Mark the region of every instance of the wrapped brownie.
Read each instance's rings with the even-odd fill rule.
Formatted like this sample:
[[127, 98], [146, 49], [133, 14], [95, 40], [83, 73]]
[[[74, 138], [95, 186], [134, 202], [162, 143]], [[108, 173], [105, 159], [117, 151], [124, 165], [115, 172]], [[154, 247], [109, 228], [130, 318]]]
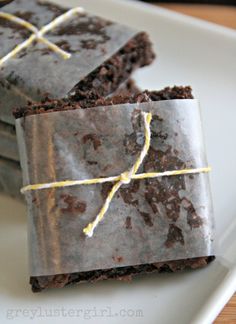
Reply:
[[[12, 170], [13, 161], [19, 161], [15, 137], [14, 120], [11, 109], [24, 105], [29, 101], [40, 101], [46, 96], [55, 98], [69, 96], [73, 96], [75, 100], [80, 101], [94, 99], [100, 96], [110, 96], [120, 88], [125, 88], [127, 80], [135, 69], [151, 63], [154, 57], [150, 42], [146, 33], [137, 31], [125, 26], [91, 15], [80, 10], [74, 12], [44, 34], [44, 41], [35, 39], [34, 41], [14, 55], [10, 55], [15, 48], [25, 42], [44, 26], [49, 24], [62, 15], [68, 13], [68, 9], [43, 1], [29, 0], [17, 0], [13, 1], [2, 1], [0, 5], [5, 5], [0, 12], [0, 134], [0, 158], [4, 158], [4, 165], [9, 161], [10, 165], [7, 169]], [[10, 178], [17, 172], [8, 171], [7, 174], [14, 190], [11, 194], [15, 196], [15, 191], [20, 188], [14, 188], [15, 180]], [[5, 183], [7, 175], [0, 174], [0, 182]], [[7, 188], [4, 184], [1, 189]], [[55, 45], [56, 49], [51, 47]]]
[[[86, 107], [68, 100], [53, 100], [38, 105], [34, 104], [15, 111], [17, 134], [19, 144], [24, 183], [23, 191], [28, 204], [29, 226], [30, 271], [32, 291], [39, 291], [51, 287], [61, 287], [74, 283], [112, 278], [123, 279], [136, 274], [157, 271], [175, 271], [186, 268], [197, 268], [205, 265], [213, 259], [213, 217], [207, 164], [202, 137], [198, 101], [192, 98], [191, 89], [187, 87], [174, 87], [158, 91], [141, 93], [133, 96], [98, 100]], [[117, 191], [114, 196], [110, 194], [116, 185]], [[96, 221], [103, 210], [103, 217]]]
[[[152, 63], [154, 56], [147, 34], [132, 29], [83, 12], [75, 13], [50, 30], [44, 35], [45, 39], [56, 45], [58, 50], [52, 50], [47, 44], [36, 40], [14, 56], [10, 56], [7, 60], [2, 60], [19, 45], [31, 37], [33, 30], [10, 19], [19, 18], [31, 24], [39, 30], [43, 27], [68, 11], [68, 9], [43, 1], [14, 0], [16, 1], [1, 1], [0, 6], [6, 5], [0, 11], [0, 133], [0, 158], [4, 160], [4, 169], [7, 173], [0, 173], [0, 182], [5, 184], [6, 176], [13, 180], [11, 186], [1, 185], [0, 190], [9, 193], [7, 189], [11, 188], [10, 194], [14, 196], [19, 190], [19, 181], [14, 182], [14, 174], [18, 173], [19, 166], [15, 165], [14, 161], [19, 161], [12, 112], [13, 108], [24, 105], [29, 101], [40, 101], [46, 96], [55, 98], [73, 95], [74, 99], [81, 101], [95, 98], [99, 95], [110, 96], [119, 89], [130, 89], [131, 85], [126, 81], [135, 69]], [[66, 60], [58, 49], [71, 56]]]
[[[120, 85], [129, 78], [132, 72], [140, 67], [150, 64], [155, 57], [147, 34], [105, 19], [84, 12], [82, 8], [77, 8], [69, 10], [48, 2], [33, 0], [16, 0], [0, 9], [0, 32], [1, 36], [0, 57], [0, 120], [11, 124], [14, 123], [11, 112], [13, 108], [24, 105], [29, 101], [41, 101], [46, 95], [52, 98], [63, 98], [69, 95], [78, 101], [108, 95], [117, 90]], [[41, 32], [40, 37], [35, 35]]]

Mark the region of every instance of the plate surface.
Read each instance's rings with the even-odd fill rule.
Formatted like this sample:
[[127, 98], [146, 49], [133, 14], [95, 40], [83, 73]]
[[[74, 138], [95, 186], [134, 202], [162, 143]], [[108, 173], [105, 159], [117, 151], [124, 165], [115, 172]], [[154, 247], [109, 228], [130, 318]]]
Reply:
[[236, 188], [235, 184], [236, 174], [236, 152], [234, 147], [236, 110], [236, 31], [171, 12], [167, 10], [129, 0], [72, 0], [62, 1], [57, 0], [58, 3], [76, 6], [81, 5], [96, 14], [149, 31], [159, 58], [152, 66], [136, 73], [135, 78], [142, 88], [156, 89], [171, 85], [189, 85], [193, 86], [195, 97], [200, 98], [209, 161], [213, 169], [211, 176], [216, 222], [216, 239], [219, 244], [218, 259], [208, 267], [201, 270], [176, 274], [151, 275], [138, 278], [131, 283], [109, 281], [95, 284], [87, 284], [60, 290], [53, 290], [40, 294], [32, 294], [28, 284], [27, 267], [26, 212], [22, 204], [0, 195], [0, 254], [1, 258], [0, 277], [0, 323], [7, 323], [11, 320], [18, 323], [29, 323], [33, 319], [38, 323], [51, 323], [54, 318], [59, 323], [159, 323], [166, 324], [211, 323], [224, 305], [236, 289]]

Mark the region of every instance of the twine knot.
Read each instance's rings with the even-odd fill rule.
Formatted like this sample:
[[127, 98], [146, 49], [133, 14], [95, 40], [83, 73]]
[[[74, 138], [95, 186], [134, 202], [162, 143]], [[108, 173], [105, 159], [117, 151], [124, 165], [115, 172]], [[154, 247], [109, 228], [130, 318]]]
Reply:
[[131, 179], [132, 175], [131, 173], [127, 171], [127, 172], [122, 173], [120, 176], [120, 182], [123, 184], [129, 184], [131, 182], [132, 178]]

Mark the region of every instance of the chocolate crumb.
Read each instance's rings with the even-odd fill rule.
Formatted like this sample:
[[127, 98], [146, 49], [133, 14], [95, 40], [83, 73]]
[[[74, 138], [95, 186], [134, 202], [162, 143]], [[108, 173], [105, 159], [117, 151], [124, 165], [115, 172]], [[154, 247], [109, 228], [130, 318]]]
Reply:
[[147, 226], [151, 227], [153, 226], [153, 222], [150, 216], [150, 214], [145, 212], [139, 211], [139, 212], [142, 217], [144, 221]]
[[126, 188], [122, 187], [120, 188], [119, 192], [122, 198], [125, 203], [130, 205], [137, 206], [138, 204], [138, 199], [135, 199], [132, 195], [139, 191], [140, 185], [140, 181], [132, 181]]
[[68, 207], [61, 208], [61, 211], [64, 213], [76, 214], [80, 213], [84, 213], [86, 210], [86, 203], [77, 200], [77, 197], [72, 196], [70, 195], [65, 194], [61, 195], [61, 197], [64, 202], [67, 206]]
[[83, 137], [83, 142], [84, 144], [88, 142], [89, 141], [91, 141], [93, 145], [95, 151], [96, 150], [101, 146], [101, 140], [96, 136], [98, 135], [92, 134], [88, 134]]
[[131, 217], [129, 216], [127, 216], [126, 219], [125, 224], [125, 228], [128, 229], [132, 229]]
[[123, 257], [121, 256], [113, 256], [112, 258], [115, 262], [119, 263], [123, 262]]
[[184, 245], [184, 238], [182, 232], [182, 230], [180, 228], [173, 224], [170, 224], [166, 242], [165, 241], [165, 245], [167, 248], [171, 248], [175, 243], [181, 243], [179, 244]]
[[203, 224], [203, 219], [197, 214], [196, 210], [193, 205], [191, 201], [190, 201], [186, 198], [184, 198], [182, 199], [183, 207], [187, 212], [187, 222], [191, 229], [196, 228], [198, 228], [202, 226]]

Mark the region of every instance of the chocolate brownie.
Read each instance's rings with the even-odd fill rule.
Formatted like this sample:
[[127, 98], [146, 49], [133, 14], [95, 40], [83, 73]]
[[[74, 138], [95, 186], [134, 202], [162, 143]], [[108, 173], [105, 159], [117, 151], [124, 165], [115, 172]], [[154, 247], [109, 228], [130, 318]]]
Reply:
[[109, 98], [117, 96], [128, 96], [137, 94], [141, 92], [140, 88], [137, 85], [133, 79], [130, 79], [124, 83], [118, 88], [112, 94], [108, 96]]
[[[90, 14], [86, 13], [76, 14], [57, 27], [48, 32], [45, 37], [54, 42], [58, 47], [72, 55], [69, 59], [65, 60], [58, 54], [49, 49], [46, 45], [39, 42], [34, 43], [0, 66], [1, 73], [0, 80], [0, 120], [8, 123], [15, 124], [12, 115], [12, 109], [18, 106], [26, 105], [28, 101], [40, 101], [47, 95], [52, 98], [63, 98], [67, 96], [72, 96], [74, 100], [94, 100], [102, 96], [107, 96], [116, 91], [118, 87], [126, 81], [136, 69], [151, 64], [155, 57], [149, 37], [146, 33]], [[17, 0], [3, 7], [2, 12], [10, 13], [31, 23], [39, 29], [68, 10], [57, 5], [37, 0]], [[24, 27], [0, 17], [0, 32], [3, 45], [0, 49], [0, 58], [9, 53], [16, 45], [20, 44], [30, 36], [31, 32]]]
[[[203, 257], [192, 258], [163, 262], [152, 263], [133, 266], [118, 267], [114, 268], [90, 271], [70, 273], [46, 276], [33, 276], [30, 278], [30, 282], [33, 292], [38, 292], [48, 288], [57, 287], [57, 288], [66, 286], [72, 284], [88, 281], [94, 282], [95, 281], [107, 279], [129, 280], [134, 276], [138, 274], [154, 272], [174, 272], [186, 269], [193, 269], [200, 268], [205, 266], [214, 259], [214, 256], [201, 256]], [[181, 87], [175, 86], [171, 88], [169, 87], [159, 91], [145, 91], [141, 93], [137, 93], [131, 96], [118, 96], [106, 99], [102, 98], [93, 100], [89, 98], [86, 100], [78, 102], [72, 102], [69, 100], [47, 100], [40, 104], [31, 104], [26, 108], [18, 108], [14, 113], [15, 117], [19, 118], [31, 115], [74, 109], [85, 109], [100, 106], [113, 105], [123, 103], [130, 103], [179, 99], [192, 99], [193, 97], [191, 87]], [[171, 235], [173, 234], [173, 240], [176, 233], [169, 232], [168, 238], [170, 243], [172, 239]], [[191, 225], [195, 226], [196, 224]]]
[[120, 95], [114, 96], [110, 98], [87, 98], [83, 100], [79, 101], [73, 101], [69, 99], [57, 100], [46, 99], [41, 104], [35, 103], [30, 103], [26, 106], [17, 108], [13, 112], [15, 119], [31, 115], [46, 113], [50, 112], [67, 110], [80, 109], [88, 109], [93, 107], [114, 105], [117, 104], [130, 103], [167, 100], [178, 99], [193, 99], [192, 90], [190, 86], [175, 86], [173, 87], [167, 87], [161, 90], [157, 91], [145, 91], [125, 96]]
[[62, 288], [69, 285], [86, 282], [95, 282], [100, 280], [113, 279], [125, 281], [130, 281], [133, 277], [137, 275], [150, 273], [155, 272], [162, 273], [182, 271], [188, 269], [195, 269], [204, 267], [215, 259], [214, 255], [207, 257], [203, 257], [181, 260], [172, 261], [149, 264], [116, 268], [103, 270], [99, 270], [77, 273], [48, 276], [31, 277], [30, 282], [33, 292], [40, 292], [45, 289], [50, 288]]

